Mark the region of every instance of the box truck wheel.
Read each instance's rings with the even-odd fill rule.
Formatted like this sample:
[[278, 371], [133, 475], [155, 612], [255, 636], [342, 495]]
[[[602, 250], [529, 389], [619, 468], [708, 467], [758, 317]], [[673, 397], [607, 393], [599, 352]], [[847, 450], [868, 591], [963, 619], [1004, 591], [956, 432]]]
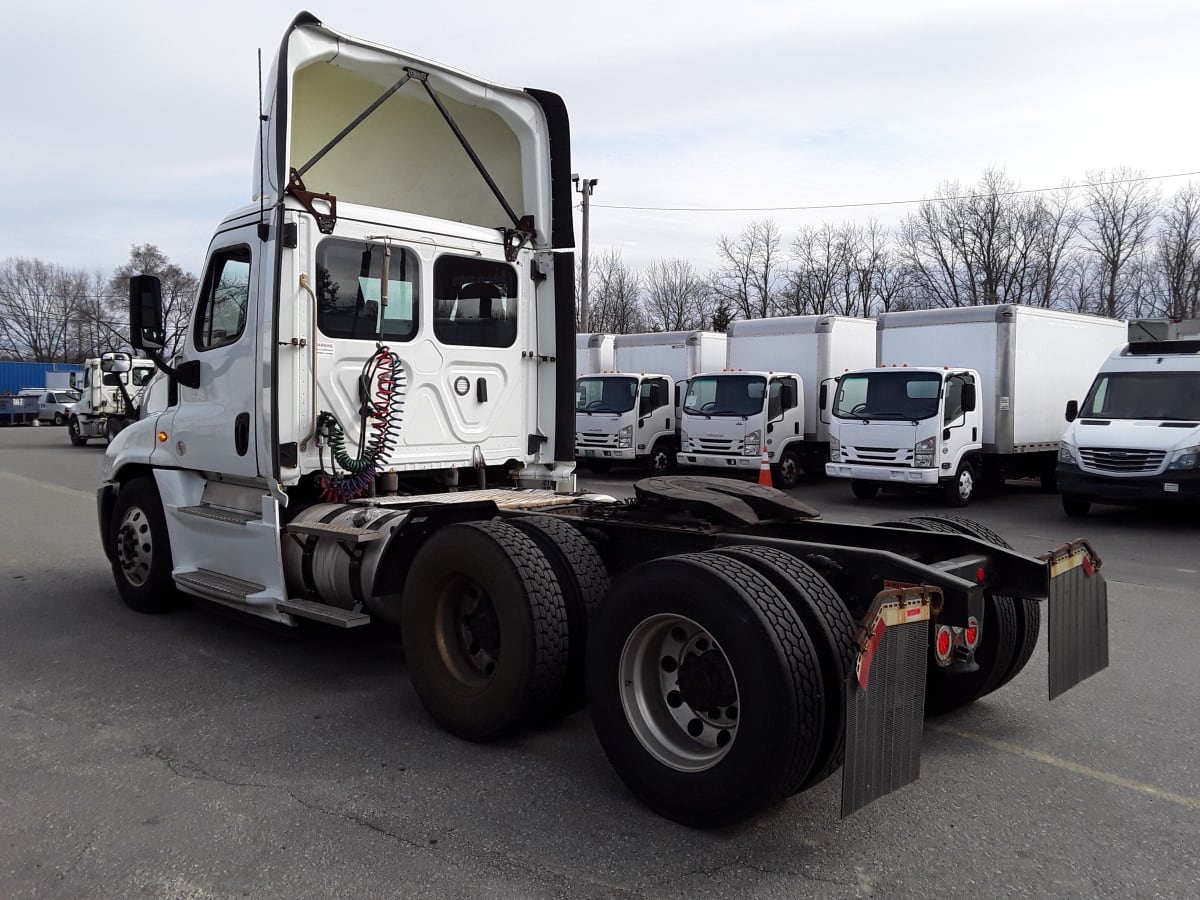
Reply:
[[567, 617], [569, 644], [566, 674], [558, 714], [567, 715], [585, 706], [584, 663], [587, 638], [590, 623], [609, 588], [609, 578], [606, 568], [594, 546], [577, 528], [562, 519], [546, 515], [513, 516], [506, 521], [532, 538], [550, 561], [562, 593]]
[[558, 708], [568, 664], [569, 626], [563, 596], [552, 566], [533, 539], [514, 526], [501, 522], [469, 522], [446, 526], [433, 533], [417, 551], [404, 584], [400, 614], [403, 646], [414, 689], [427, 711], [445, 730], [471, 741], [494, 739], [520, 726], [545, 719]]
[[117, 494], [109, 526], [108, 537], [112, 569], [117, 589], [126, 605], [139, 612], [156, 613], [165, 611], [177, 605], [179, 596], [172, 577], [173, 564], [168, 534], [159, 494], [152, 478], [142, 477], [125, 482]]
[[774, 469], [774, 486], [781, 489], [785, 489], [795, 487], [799, 480], [801, 469], [801, 465], [799, 457], [795, 450], [790, 448], [783, 451]]
[[765, 578], [740, 561], [709, 553], [655, 559], [632, 569], [616, 581], [593, 626], [587, 662], [588, 701], [599, 740], [615, 770], [637, 796], [662, 815], [691, 826], [709, 827], [732, 823], [792, 793], [807, 778], [821, 745], [826, 701], [818, 656], [807, 630], [785, 597]]
[[588, 461], [588, 467], [592, 473], [600, 475], [607, 474], [611, 469], [612, 465], [610, 461], [604, 460], [593, 460]]
[[879, 485], [873, 482], [856, 479], [851, 479], [851, 488], [855, 497], [859, 499], [871, 499], [875, 497], [879, 490]]
[[857, 651], [854, 640], [856, 626], [846, 605], [824, 578], [808, 564], [774, 547], [742, 544], [713, 551], [742, 561], [768, 579], [785, 597], [802, 620], [817, 653], [826, 697], [824, 727], [820, 746], [813, 767], [799, 789], [807, 789], [831, 775], [843, 762], [845, 747], [845, 715], [843, 705], [839, 702], [847, 676], [854, 671]]
[[75, 446], [82, 446], [86, 445], [88, 439], [82, 434], [79, 422], [77, 417], [73, 416], [69, 419], [68, 428], [68, 433], [71, 444]]
[[964, 507], [969, 504], [975, 493], [977, 482], [976, 470], [970, 461], [964, 460], [959, 466], [953, 479], [944, 483], [943, 488], [945, 501], [947, 505], [955, 507]]
[[1087, 496], [1076, 494], [1062, 494], [1062, 506], [1065, 513], [1071, 517], [1083, 517], [1089, 514], [1092, 503], [1091, 499]]
[[661, 438], [654, 445], [647, 459], [646, 464], [647, 471], [652, 475], [665, 475], [673, 471], [675, 467], [675, 451], [670, 441]]

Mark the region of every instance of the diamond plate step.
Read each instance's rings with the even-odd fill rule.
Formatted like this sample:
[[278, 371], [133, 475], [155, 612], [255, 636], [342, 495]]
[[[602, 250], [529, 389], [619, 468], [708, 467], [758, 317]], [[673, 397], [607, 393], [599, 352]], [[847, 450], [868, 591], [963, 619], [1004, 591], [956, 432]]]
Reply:
[[196, 569], [175, 574], [174, 579], [177, 585], [186, 591], [209, 599], [245, 603], [248, 596], [265, 591], [264, 585], [205, 569]]
[[288, 599], [275, 604], [278, 611], [344, 628], [350, 628], [368, 624], [371, 617], [364, 613], [347, 610], [303, 599]]
[[332, 523], [307, 522], [303, 523], [292, 523], [286, 526], [287, 532], [291, 534], [324, 537], [331, 537], [347, 543], [360, 543], [377, 540], [386, 536], [386, 532], [370, 529]]
[[261, 514], [245, 511], [202, 504], [195, 506], [179, 507], [178, 511], [184, 514], [235, 524], [245, 525], [254, 522], [261, 522]]

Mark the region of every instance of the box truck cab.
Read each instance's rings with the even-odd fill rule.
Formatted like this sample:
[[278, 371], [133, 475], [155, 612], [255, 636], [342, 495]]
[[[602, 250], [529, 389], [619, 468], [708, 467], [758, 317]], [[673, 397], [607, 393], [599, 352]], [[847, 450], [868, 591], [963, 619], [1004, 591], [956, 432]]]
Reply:
[[695, 331], [617, 335], [613, 340], [614, 369], [579, 378], [576, 385], [576, 456], [594, 471], [603, 473], [616, 464], [641, 466], [658, 475], [673, 469], [679, 445], [680, 408], [685, 380], [708, 367], [718, 367], [724, 364], [726, 335], [711, 332]]
[[736, 321], [728, 326], [726, 370], [706, 373], [689, 391], [692, 400], [684, 405], [679, 465], [757, 471], [765, 448], [776, 486], [787, 488], [796, 485], [800, 472], [821, 475], [828, 457], [830, 404], [837, 377], [844, 371], [876, 364], [876, 320], [849, 317], [812, 315]]
[[1133, 342], [1114, 352], [1101, 368], [1082, 402], [1070, 401], [1066, 410], [1068, 424], [1059, 450], [1057, 477], [1064, 510], [1070, 516], [1085, 516], [1093, 503], [1200, 502], [1200, 340]]
[[83, 446], [92, 438], [110, 439], [138, 413], [126, 401], [126, 396], [136, 408], [144, 388], [156, 371], [155, 361], [148, 359], [131, 359], [127, 370], [120, 372], [103, 371], [101, 357], [85, 360], [82, 374], [77, 380], [80, 396], [67, 415], [68, 437], [73, 446]]

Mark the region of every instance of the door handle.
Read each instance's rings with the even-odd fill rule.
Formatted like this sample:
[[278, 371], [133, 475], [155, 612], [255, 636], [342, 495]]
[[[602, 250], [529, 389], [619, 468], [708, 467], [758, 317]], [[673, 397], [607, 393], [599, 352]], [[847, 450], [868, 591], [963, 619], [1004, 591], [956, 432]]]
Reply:
[[476, 385], [477, 401], [481, 403], [487, 402], [488, 399], [487, 384], [485, 377], [478, 377]]
[[234, 431], [235, 449], [238, 456], [245, 456], [248, 450], [249, 440], [249, 433], [250, 415], [247, 411], [237, 415], [235, 419]]

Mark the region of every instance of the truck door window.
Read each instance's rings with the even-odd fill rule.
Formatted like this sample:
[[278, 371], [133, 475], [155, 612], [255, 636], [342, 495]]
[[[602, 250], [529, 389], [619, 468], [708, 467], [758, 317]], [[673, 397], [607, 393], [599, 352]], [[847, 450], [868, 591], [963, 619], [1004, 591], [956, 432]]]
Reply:
[[419, 269], [416, 254], [405, 247], [392, 245], [388, 266], [387, 305], [383, 306], [383, 265], [385, 246], [379, 243], [326, 239], [317, 248], [317, 275], [315, 289], [318, 311], [318, 327], [323, 336], [374, 341], [382, 335], [384, 341], [409, 341], [416, 335], [419, 319]]
[[249, 247], [244, 245], [216, 251], [211, 259], [204, 281], [196, 316], [195, 346], [199, 350], [206, 350], [235, 343], [244, 330], [249, 299], [251, 251]]
[[517, 281], [515, 269], [506, 263], [443, 254], [434, 264], [434, 334], [443, 344], [489, 347], [509, 347], [515, 342], [517, 333]]
[[946, 380], [946, 391], [944, 407], [944, 425], [950, 425], [963, 416], [962, 399], [962, 387], [969, 380], [964, 376], [952, 376]]
[[134, 386], [140, 387], [145, 385], [151, 378], [156, 370], [150, 368], [146, 368], [135, 368], [132, 372], [132, 382]]

